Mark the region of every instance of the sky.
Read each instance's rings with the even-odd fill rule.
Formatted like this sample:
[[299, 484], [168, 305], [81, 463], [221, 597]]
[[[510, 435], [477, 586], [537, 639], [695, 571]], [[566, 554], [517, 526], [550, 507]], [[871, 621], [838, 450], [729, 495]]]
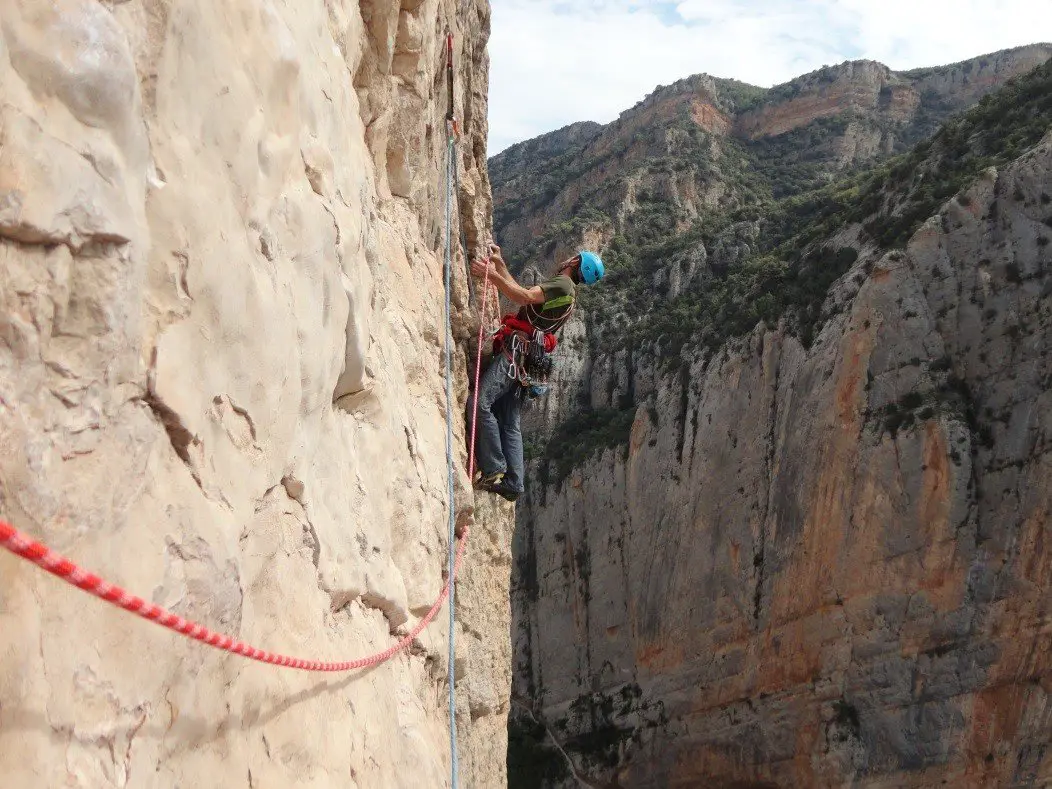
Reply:
[[679, 0], [491, 0], [492, 26], [490, 41], [490, 157], [516, 142], [586, 119], [606, 124], [661, 85], [701, 72], [764, 86], [778, 84], [818, 68], [852, 59], [874, 59], [898, 70], [951, 63], [1009, 47], [1052, 40], [1052, 0]]

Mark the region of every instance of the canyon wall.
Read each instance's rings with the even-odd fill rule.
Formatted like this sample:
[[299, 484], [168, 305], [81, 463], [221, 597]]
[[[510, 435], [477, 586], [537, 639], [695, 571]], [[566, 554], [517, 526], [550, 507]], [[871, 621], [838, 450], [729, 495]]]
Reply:
[[[880, 251], [845, 230], [838, 243], [860, 245], [863, 252], [825, 297], [823, 327], [808, 347], [783, 326], [763, 326], [717, 349], [686, 345], [680, 368], [643, 349], [605, 347], [583, 329], [558, 385], [563, 409], [607, 409], [634, 402], [625, 443], [593, 444], [589, 458], [569, 468], [540, 458], [531, 465], [533, 483], [520, 506], [513, 594], [518, 753], [543, 766], [543, 779], [519, 786], [748, 787], [843, 786], [1041, 786], [1052, 780], [1052, 638], [1049, 625], [1052, 410], [1052, 133], [1030, 152], [1001, 169], [990, 168], [922, 225], [903, 250]], [[548, 431], [571, 430], [572, 419]]]

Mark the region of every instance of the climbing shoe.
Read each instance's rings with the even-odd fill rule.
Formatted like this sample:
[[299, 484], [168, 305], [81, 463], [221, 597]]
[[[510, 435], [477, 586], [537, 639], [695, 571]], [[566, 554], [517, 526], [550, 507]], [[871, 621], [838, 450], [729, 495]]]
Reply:
[[520, 493], [505, 482], [503, 472], [498, 472], [493, 474], [485, 475], [480, 473], [476, 477], [474, 484], [475, 488], [500, 495], [507, 500], [513, 502], [517, 499]]
[[500, 482], [488, 488], [488, 491], [499, 495], [510, 502], [515, 502], [521, 493], [514, 489], [502, 480]]
[[474, 487], [478, 489], [491, 490], [493, 486], [500, 484], [504, 476], [504, 472], [495, 472], [491, 474], [485, 474], [480, 471], [475, 475]]

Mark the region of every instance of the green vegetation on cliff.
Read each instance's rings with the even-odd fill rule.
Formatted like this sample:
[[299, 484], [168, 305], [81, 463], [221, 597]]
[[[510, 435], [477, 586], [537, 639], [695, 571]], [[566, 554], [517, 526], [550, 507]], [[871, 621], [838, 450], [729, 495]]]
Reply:
[[[752, 203], [732, 212], [704, 217], [689, 230], [679, 235], [635, 232], [631, 221], [623, 236], [616, 236], [607, 253], [611, 271], [608, 283], [584, 296], [589, 319], [602, 329], [604, 342], [653, 344], [661, 357], [677, 357], [686, 344], [716, 350], [729, 339], [747, 333], [761, 320], [772, 326], [784, 318], [807, 344], [822, 321], [820, 310], [832, 283], [846, 273], [859, 255], [853, 247], [838, 245], [833, 239], [847, 227], [860, 226], [862, 241], [884, 250], [904, 247], [917, 228], [938, 211], [939, 206], [974, 180], [984, 170], [1013, 160], [1038, 142], [1052, 126], [1052, 61], [982, 100], [976, 108], [948, 122], [934, 138], [880, 166], [825, 187], [770, 203]], [[666, 303], [653, 286], [654, 272], [699, 244], [710, 249], [716, 238], [738, 224], [756, 228], [748, 253], [724, 269], [711, 265], [709, 275]], [[650, 226], [660, 227], [660, 205], [648, 204], [645, 216]]]
[[[851, 269], [864, 247], [886, 250], [904, 247], [918, 227], [989, 167], [1009, 163], [1034, 145], [1052, 128], [1052, 61], [981, 100], [976, 107], [950, 120], [933, 138], [872, 168], [816, 189], [800, 189], [818, 178], [807, 153], [823, 143], [821, 129], [837, 130], [837, 118], [784, 136], [759, 147], [736, 142], [718, 156], [697, 152], [690, 166], [712, 166], [744, 197], [722, 209], [713, 209], [685, 226], [680, 208], [655, 190], [639, 189], [636, 210], [628, 215], [603, 252], [610, 272], [602, 287], [583, 291], [582, 304], [595, 347], [647, 349], [669, 365], [681, 364], [698, 351], [716, 352], [729, 340], [746, 334], [762, 321], [771, 327], [781, 322], [809, 345], [828, 316], [821, 312], [831, 285]], [[557, 430], [543, 453], [550, 476], [559, 481], [597, 449], [625, 441], [634, 411], [615, 410], [579, 413]], [[697, 268], [688, 285], [675, 294], [668, 292], [671, 268]], [[768, 161], [766, 182], [757, 184], [758, 171], [743, 165], [750, 161]], [[844, 231], [858, 242], [837, 242]], [[600, 221], [612, 224], [607, 214]]]
[[544, 461], [542, 468], [547, 482], [562, 483], [573, 469], [595, 455], [607, 449], [626, 445], [634, 420], [636, 408], [631, 406], [624, 409], [603, 409], [586, 411], [563, 423], [543, 451], [542, 457]]

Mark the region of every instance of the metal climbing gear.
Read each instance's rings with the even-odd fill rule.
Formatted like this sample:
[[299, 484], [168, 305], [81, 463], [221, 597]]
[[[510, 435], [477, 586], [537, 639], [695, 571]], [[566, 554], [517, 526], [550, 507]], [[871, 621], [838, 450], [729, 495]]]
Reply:
[[510, 363], [508, 374], [509, 378], [523, 382], [526, 376], [525, 366], [523, 361], [524, 349], [522, 334], [515, 333], [510, 339], [509, 347], [507, 355]]
[[548, 390], [548, 381], [553, 368], [553, 362], [548, 348], [554, 348], [554, 336], [540, 330], [534, 330], [532, 335], [522, 330], [515, 330], [507, 338], [504, 344], [503, 352], [509, 364], [507, 377], [518, 382], [521, 386], [520, 393], [528, 398], [535, 398], [546, 394]]

